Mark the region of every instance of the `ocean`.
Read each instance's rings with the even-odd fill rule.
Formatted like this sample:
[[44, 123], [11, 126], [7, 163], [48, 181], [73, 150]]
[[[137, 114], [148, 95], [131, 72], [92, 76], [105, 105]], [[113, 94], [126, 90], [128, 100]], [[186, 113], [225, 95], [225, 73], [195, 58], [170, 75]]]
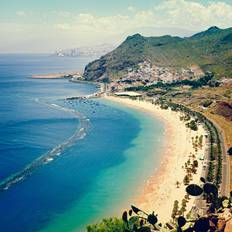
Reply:
[[72, 83], [65, 79], [32, 79], [31, 75], [35, 74], [52, 73], [82, 70], [87, 63], [94, 59], [90, 57], [80, 57], [76, 58], [58, 57], [44, 54], [8, 55], [0, 55], [0, 198], [0, 230], [6, 232], [50, 231], [55, 232], [83, 231], [86, 225], [96, 222], [104, 217], [120, 216], [121, 210], [129, 206], [140, 192], [148, 177], [153, 174], [159, 163], [164, 130], [162, 122], [143, 112], [101, 99], [77, 100], [78, 99], [68, 100], [69, 97], [88, 95], [97, 91], [98, 87], [91, 84]]

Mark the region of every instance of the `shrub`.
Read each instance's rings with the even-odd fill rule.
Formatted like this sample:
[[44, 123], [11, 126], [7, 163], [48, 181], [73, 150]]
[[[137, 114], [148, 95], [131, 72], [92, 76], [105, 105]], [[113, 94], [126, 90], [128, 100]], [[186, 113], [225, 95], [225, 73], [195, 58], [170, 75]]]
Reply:
[[213, 102], [214, 101], [208, 99], [204, 101], [203, 100], [202, 105], [203, 107], [207, 107], [211, 105]]
[[88, 231], [86, 232], [124, 232], [126, 227], [123, 221], [123, 220], [116, 218], [110, 218], [106, 219], [103, 219], [100, 223], [87, 226], [86, 230]]
[[188, 175], [186, 175], [183, 180], [183, 183], [186, 185], [188, 185], [190, 181], [190, 179]]
[[192, 120], [188, 123], [186, 123], [187, 128], [188, 127], [192, 130], [197, 131], [198, 129], [197, 125], [195, 121], [196, 120]]

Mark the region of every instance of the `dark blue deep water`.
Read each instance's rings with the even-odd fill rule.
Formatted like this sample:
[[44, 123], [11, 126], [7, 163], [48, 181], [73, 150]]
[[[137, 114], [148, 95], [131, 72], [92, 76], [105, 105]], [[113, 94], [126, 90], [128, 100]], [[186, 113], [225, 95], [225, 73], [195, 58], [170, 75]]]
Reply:
[[[77, 231], [88, 223], [92, 223], [102, 216], [117, 212], [117, 207], [113, 205], [124, 204], [134, 193], [133, 189], [138, 181], [137, 167], [140, 171], [146, 167], [146, 172], [141, 176], [141, 183], [151, 174], [155, 164], [151, 165], [151, 161], [158, 163], [154, 157], [149, 155], [155, 146], [159, 150], [160, 139], [163, 129], [162, 124], [139, 112], [116, 105], [103, 100], [64, 100], [68, 97], [86, 95], [97, 91], [97, 87], [92, 85], [72, 83], [65, 79], [42, 80], [30, 78], [32, 74], [81, 70], [92, 58], [73, 58], [55, 57], [47, 55], [0, 55], [0, 210], [0, 231], [7, 232], [48, 231]], [[152, 132], [158, 135], [155, 141], [152, 136], [152, 147], [149, 139]], [[133, 165], [133, 171], [129, 170], [129, 165]], [[129, 191], [125, 190], [128, 185]]]

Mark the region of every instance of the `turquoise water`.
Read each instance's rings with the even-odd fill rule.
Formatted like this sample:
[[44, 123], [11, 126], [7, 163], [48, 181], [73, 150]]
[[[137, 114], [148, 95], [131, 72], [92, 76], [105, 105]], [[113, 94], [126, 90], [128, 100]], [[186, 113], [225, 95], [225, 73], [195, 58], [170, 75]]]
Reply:
[[[120, 218], [123, 210], [130, 207], [134, 200], [141, 194], [142, 188], [145, 184], [147, 179], [152, 175], [158, 166], [160, 161], [160, 153], [163, 136], [163, 126], [159, 120], [154, 118], [150, 115], [131, 108], [128, 108], [117, 103], [104, 100], [99, 101], [116, 109], [127, 113], [136, 120], [139, 127], [139, 133], [131, 141], [127, 149], [123, 150], [124, 161], [117, 165], [106, 169], [100, 172], [86, 195], [78, 201], [74, 203], [72, 207], [64, 213], [60, 215], [42, 231], [44, 232], [67, 231], [84, 231], [85, 226], [90, 222], [94, 223], [99, 221], [103, 218], [113, 216], [119, 216]], [[106, 148], [110, 151], [116, 142], [117, 141], [111, 141]], [[125, 127], [124, 136], [126, 137], [128, 133], [134, 133]], [[124, 143], [124, 139], [123, 136], [119, 142]]]
[[158, 119], [154, 119], [145, 113], [104, 100], [65, 100], [66, 97], [87, 95], [98, 90], [95, 85], [75, 84], [64, 79], [46, 80], [34, 80], [29, 77], [33, 74], [66, 71], [75, 71], [83, 68], [92, 58], [61, 58], [44, 55], [0, 55], [0, 115], [1, 119], [0, 128], [0, 228], [5, 232], [50, 231], [79, 231], [89, 224], [97, 221], [103, 217], [120, 214], [122, 209], [128, 206], [139, 193], [141, 187], [159, 164], [159, 152], [163, 135], [163, 125]]

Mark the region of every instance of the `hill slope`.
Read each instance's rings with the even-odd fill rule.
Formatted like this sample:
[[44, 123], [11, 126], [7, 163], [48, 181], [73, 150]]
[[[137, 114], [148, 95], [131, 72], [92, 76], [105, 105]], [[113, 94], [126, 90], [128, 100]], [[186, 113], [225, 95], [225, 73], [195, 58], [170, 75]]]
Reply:
[[186, 68], [193, 64], [197, 64], [205, 71], [212, 71], [219, 77], [225, 76], [230, 77], [232, 76], [232, 28], [224, 29], [220, 29], [217, 27], [212, 27], [207, 30], [186, 38], [174, 37], [168, 35], [159, 37], [144, 37], [140, 34], [136, 34], [128, 37], [122, 44], [111, 52], [92, 62], [85, 67], [84, 78], [87, 80], [99, 80], [106, 75], [112, 78], [119, 77], [126, 73], [127, 68], [134, 67], [139, 63], [145, 60], [149, 60], [153, 64], [160, 66], [172, 67], [176, 69], [182, 68]]

